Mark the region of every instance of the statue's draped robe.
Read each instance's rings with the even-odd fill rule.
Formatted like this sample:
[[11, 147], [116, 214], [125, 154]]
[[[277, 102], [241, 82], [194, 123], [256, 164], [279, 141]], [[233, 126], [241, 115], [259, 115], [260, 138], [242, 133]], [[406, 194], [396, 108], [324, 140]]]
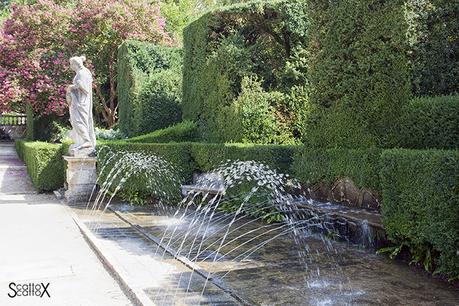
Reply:
[[73, 80], [74, 87], [71, 92], [70, 119], [72, 127], [73, 128], [70, 136], [73, 141], [76, 148], [88, 142], [94, 149], [96, 145], [96, 139], [94, 131], [92, 110], [93, 106], [92, 95], [92, 83], [93, 81], [91, 73], [88, 69], [84, 67], [78, 71]]

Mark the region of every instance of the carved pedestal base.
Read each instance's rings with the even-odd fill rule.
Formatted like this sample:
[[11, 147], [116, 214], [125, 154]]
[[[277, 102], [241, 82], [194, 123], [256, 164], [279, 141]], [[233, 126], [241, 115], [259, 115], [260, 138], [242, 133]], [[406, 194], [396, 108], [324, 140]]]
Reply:
[[97, 176], [96, 171], [96, 158], [92, 157], [82, 157], [64, 156], [64, 158], [67, 162], [66, 181], [66, 187], [65, 198], [67, 202], [87, 202], [96, 183]]

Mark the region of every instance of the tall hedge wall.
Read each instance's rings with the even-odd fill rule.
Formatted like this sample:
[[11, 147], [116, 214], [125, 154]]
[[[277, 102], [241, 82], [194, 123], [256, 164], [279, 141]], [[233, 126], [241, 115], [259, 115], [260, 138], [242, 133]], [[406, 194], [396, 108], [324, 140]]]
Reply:
[[184, 118], [196, 121], [205, 140], [214, 142], [291, 143], [300, 138], [303, 118], [303, 113], [306, 109], [304, 70], [302, 65], [305, 51], [308, 22], [305, 2], [299, 0], [285, 1], [257, 1], [228, 7], [208, 13], [188, 26], [184, 32], [184, 59], [183, 112]]
[[306, 142], [315, 147], [343, 147], [350, 148], [380, 146], [386, 147], [394, 144], [393, 136], [403, 105], [408, 102], [410, 94], [408, 63], [407, 58], [406, 25], [402, 1], [359, 0], [347, 1], [334, 1], [308, 0], [310, 16], [308, 59], [308, 73], [312, 111], [306, 126]]
[[119, 125], [122, 132], [129, 136], [134, 136], [149, 132], [169, 126], [180, 121], [181, 117], [181, 84], [182, 74], [181, 70], [182, 62], [182, 50], [177, 48], [165, 47], [137, 41], [126, 41], [119, 47], [118, 56], [118, 83], [117, 87], [119, 108]]
[[398, 141], [397, 145], [402, 148], [423, 149], [435, 148], [442, 149], [450, 149], [459, 148], [459, 95], [451, 95], [449, 96], [443, 96], [416, 98], [410, 101], [410, 103], [403, 109], [402, 114], [397, 127], [398, 131], [397, 135]]
[[411, 0], [406, 2], [406, 15], [409, 26], [407, 36], [410, 47], [409, 54], [413, 92], [417, 95], [445, 95], [459, 92], [459, 2], [454, 0]]
[[382, 191], [384, 224], [390, 239], [399, 245], [402, 245], [410, 250], [415, 258], [422, 263], [429, 269], [436, 267], [438, 271], [453, 277], [459, 277], [459, 257], [456, 253], [459, 249], [459, 150], [446, 151], [436, 150], [400, 150], [395, 149], [384, 151], [381, 158], [381, 187]]

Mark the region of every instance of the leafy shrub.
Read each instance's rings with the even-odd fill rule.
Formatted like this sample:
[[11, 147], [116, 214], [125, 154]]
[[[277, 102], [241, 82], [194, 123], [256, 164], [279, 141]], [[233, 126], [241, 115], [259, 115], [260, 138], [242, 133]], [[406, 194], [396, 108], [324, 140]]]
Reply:
[[307, 186], [320, 182], [333, 183], [337, 179], [341, 177], [349, 177], [356, 184], [360, 187], [371, 189], [374, 193], [379, 194], [381, 190], [379, 176], [380, 167], [379, 162], [382, 150], [374, 148], [366, 149], [318, 149], [304, 148], [296, 154], [293, 160], [292, 169], [294, 176]]
[[457, 34], [459, 30], [459, 4], [457, 1], [441, 0], [416, 0], [414, 1], [406, 1], [406, 14], [409, 27], [408, 28], [407, 36], [409, 44], [409, 53], [412, 84], [413, 90], [416, 95], [445, 95], [459, 92], [459, 37]]
[[64, 161], [62, 157], [66, 146], [59, 144], [51, 144], [43, 142], [33, 142], [17, 141], [16, 146], [19, 157], [24, 161], [33, 184], [37, 191], [42, 192], [55, 190], [63, 187], [65, 178]]
[[169, 126], [180, 121], [182, 116], [181, 113], [181, 81], [182, 77], [180, 71], [165, 70], [150, 75], [142, 86], [138, 95], [139, 103], [138, 109], [134, 117], [138, 127], [136, 134], [143, 134], [151, 131], [155, 131]]
[[27, 119], [27, 127], [26, 125], [27, 132], [26, 139], [32, 141], [34, 140], [39, 141], [43, 141], [45, 142], [50, 141], [54, 142], [58, 140], [65, 133], [64, 129], [63, 118], [55, 115], [44, 115], [34, 114], [34, 113], [31, 107], [27, 107], [26, 111]]
[[159, 143], [178, 142], [197, 141], [198, 137], [197, 125], [193, 122], [189, 121], [185, 121], [175, 125], [143, 135], [131, 138], [126, 140], [127, 142], [132, 143]]
[[459, 212], [459, 151], [455, 150], [448, 151], [436, 150], [416, 150], [395, 149], [384, 151], [381, 158], [381, 180], [383, 203], [384, 225], [390, 239], [399, 245], [407, 246], [413, 255], [413, 259], [423, 264], [429, 270], [436, 266], [437, 272], [444, 273], [451, 277], [459, 277], [459, 259], [456, 253], [459, 248], [459, 224], [458, 220]]
[[[118, 76], [119, 122], [120, 129], [126, 136], [134, 136], [176, 123], [179, 116], [175, 111], [179, 108], [180, 100], [178, 93], [181, 87], [182, 50], [176, 48], [156, 46], [152, 44], [134, 41], [126, 41], [120, 47], [118, 53]], [[158, 113], [163, 107], [162, 102], [167, 103], [163, 106], [169, 110], [155, 117], [143, 116], [153, 109]], [[167, 77], [163, 81], [161, 77]], [[154, 76], [158, 73], [162, 75]]]
[[398, 146], [405, 148], [422, 149], [433, 148], [446, 149], [459, 148], [459, 95], [454, 95], [450, 96], [444, 96], [417, 98], [412, 100], [405, 109], [399, 123], [399, 134], [398, 132], [399, 141]]
[[407, 103], [410, 95], [409, 73], [407, 60], [406, 25], [401, 1], [360, 0], [354, 1], [332, 1], [308, 0], [309, 14], [309, 34], [307, 74], [309, 85], [309, 99], [312, 110], [307, 121], [305, 140], [313, 147], [344, 147], [349, 148], [393, 145], [393, 134], [403, 105]]
[[[307, 102], [307, 99], [290, 99], [292, 87], [297, 94], [304, 85], [304, 70], [299, 63], [303, 62], [305, 55], [304, 50], [307, 43], [306, 34], [308, 21], [305, 2], [300, 0], [290, 1], [257, 1], [223, 8], [206, 14], [185, 28], [184, 43], [183, 118], [195, 121], [204, 140], [215, 142], [248, 142], [291, 143], [300, 138], [302, 130], [298, 128], [298, 116], [306, 106], [298, 102]], [[243, 129], [238, 129], [238, 123], [243, 124]]]
[[219, 125], [216, 133], [222, 134], [219, 138], [229, 142], [269, 144], [278, 143], [291, 143], [295, 141], [293, 133], [289, 126], [289, 119], [294, 118], [295, 114], [286, 112], [281, 114], [277, 109], [288, 104], [289, 96], [277, 91], [273, 91], [267, 92], [263, 90], [261, 82], [255, 78], [243, 77], [241, 84], [241, 93], [231, 106], [224, 106], [216, 116]]
[[68, 135], [72, 128], [68, 124], [64, 124], [59, 121], [53, 121], [50, 128], [51, 130], [51, 134], [50, 138], [46, 141], [53, 143], [61, 143], [67, 140], [68, 139]]

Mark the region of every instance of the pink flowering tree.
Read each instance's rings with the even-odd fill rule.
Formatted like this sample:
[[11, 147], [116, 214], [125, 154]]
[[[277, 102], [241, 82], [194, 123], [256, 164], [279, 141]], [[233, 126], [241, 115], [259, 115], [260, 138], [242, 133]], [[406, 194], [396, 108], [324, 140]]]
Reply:
[[93, 72], [95, 79], [94, 85], [96, 108], [109, 128], [116, 123], [117, 111], [116, 78], [117, 48], [125, 39], [137, 39], [162, 44], [173, 44], [168, 34], [164, 31], [165, 21], [161, 16], [158, 6], [150, 4], [145, 0], [82, 0], [76, 1], [54, 0], [38, 0], [32, 5], [13, 5], [11, 15], [4, 23], [0, 32], [0, 98], [2, 111], [28, 103], [40, 114], [52, 114], [63, 115], [68, 111], [65, 99], [65, 87], [71, 80], [72, 74], [68, 66], [69, 56], [85, 54], [88, 60], [87, 65]]

